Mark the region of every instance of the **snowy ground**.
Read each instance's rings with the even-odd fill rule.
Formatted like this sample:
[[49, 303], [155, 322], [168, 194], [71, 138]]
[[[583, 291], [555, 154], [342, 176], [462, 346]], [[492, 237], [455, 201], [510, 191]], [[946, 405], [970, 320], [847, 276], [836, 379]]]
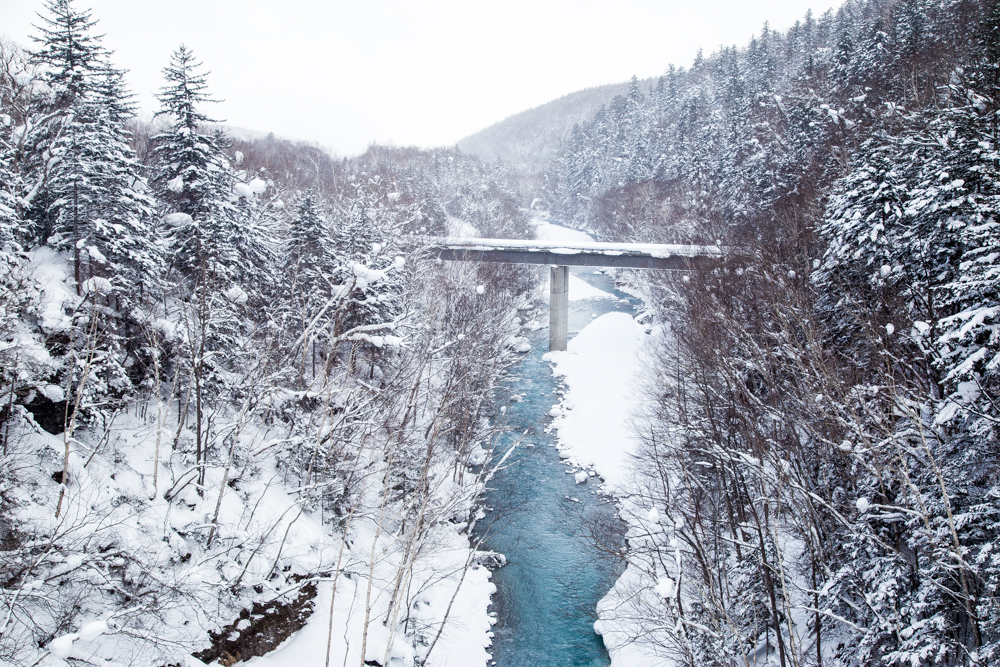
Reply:
[[[205, 409], [213, 426], [211, 446], [220, 450], [222, 433], [230, 455], [210, 462], [200, 485], [191, 455], [192, 430], [179, 427], [176, 402], [154, 401], [119, 412], [107, 427], [81, 426], [71, 437], [46, 433], [25, 417], [12, 422], [8, 435], [14, 449], [8, 459], [31, 462], [18, 468], [18, 487], [6, 490], [15, 509], [2, 520], [15, 522], [24, 534], [40, 536], [22, 582], [0, 612], [0, 667], [63, 667], [69, 664], [100, 664], [112, 667], [182, 663], [186, 667], [204, 664], [189, 654], [208, 647], [210, 632], [219, 631], [254, 604], [294, 597], [304, 584], [319, 583], [314, 612], [305, 626], [275, 651], [248, 662], [259, 667], [302, 667], [355, 664], [371, 659], [387, 667], [411, 667], [433, 642], [427, 667], [484, 667], [491, 658], [490, 573], [471, 546], [467, 532], [475, 491], [483, 483], [475, 474], [456, 475], [450, 456], [434, 463], [428, 475], [432, 482], [430, 524], [415, 547], [406, 544], [407, 531], [379, 513], [383, 451], [362, 449], [357, 456], [366, 475], [358, 511], [344, 532], [307, 501], [286, 469], [291, 449], [304, 441], [279, 420], [265, 420], [227, 404]], [[31, 257], [42, 297], [37, 315], [46, 331], [62, 331], [68, 324], [67, 309], [76, 297], [66, 282], [71, 273], [64, 258], [42, 248]], [[49, 362], [47, 349], [29, 340], [21, 346], [42, 364]], [[68, 463], [64, 498], [53, 473], [61, 473], [64, 454]], [[37, 387], [53, 401], [63, 398], [59, 386]], [[57, 629], [41, 639], [38, 628]], [[389, 612], [392, 598], [405, 601]]]
[[[246, 663], [255, 667], [326, 667], [330, 665], [359, 664], [362, 644], [365, 648], [365, 659], [390, 667], [403, 667], [413, 664], [414, 652], [407, 637], [376, 621], [369, 624], [365, 635], [365, 604], [368, 578], [348, 573], [336, 579], [336, 596], [333, 581], [327, 580], [320, 584], [314, 613], [305, 628], [296, 633], [276, 650]], [[468, 538], [453, 532], [413, 574], [413, 589], [426, 591], [415, 601], [412, 615], [416, 622], [437, 626], [451, 607], [449, 618], [427, 664], [442, 667], [461, 667], [486, 664], [491, 657], [487, 650], [491, 640], [492, 619], [486, 612], [495, 587], [490, 581], [490, 571], [475, 564], [462, 576], [469, 554]], [[376, 564], [373, 619], [384, 617], [387, 588], [396, 573], [396, 557]], [[384, 536], [379, 546], [391, 547], [392, 536]], [[366, 546], [371, 544], [375, 526], [369, 526]], [[328, 640], [331, 653], [327, 661]]]
[[645, 336], [643, 328], [627, 313], [613, 312], [598, 317], [569, 342], [567, 351], [548, 353], [545, 358], [553, 363], [555, 375], [564, 376], [567, 391], [559, 405], [553, 408], [554, 426], [557, 430], [562, 454], [578, 466], [592, 468], [605, 480], [607, 490], [613, 492], [627, 483], [630, 457], [635, 451], [635, 443], [629, 427], [629, 418], [636, 401], [633, 385], [641, 366], [640, 354]]

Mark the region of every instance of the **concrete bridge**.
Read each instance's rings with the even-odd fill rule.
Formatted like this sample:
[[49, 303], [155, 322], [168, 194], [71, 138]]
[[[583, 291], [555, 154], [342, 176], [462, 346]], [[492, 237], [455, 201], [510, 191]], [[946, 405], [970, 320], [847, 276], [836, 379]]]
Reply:
[[546, 265], [550, 266], [550, 308], [549, 351], [566, 350], [567, 342], [569, 266], [584, 266], [668, 270], [708, 269], [719, 265], [724, 257], [723, 249], [718, 246], [582, 242], [571, 243], [475, 238], [425, 238], [422, 248], [430, 254], [444, 260]]

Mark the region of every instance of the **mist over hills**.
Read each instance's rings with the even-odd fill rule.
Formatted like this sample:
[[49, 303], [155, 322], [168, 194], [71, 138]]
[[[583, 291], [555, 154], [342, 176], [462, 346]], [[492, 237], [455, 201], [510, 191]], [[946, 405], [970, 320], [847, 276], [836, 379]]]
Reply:
[[[461, 150], [485, 160], [500, 158], [522, 174], [534, 174], [543, 171], [557, 155], [560, 143], [567, 137], [574, 125], [589, 120], [600, 108], [628, 91], [629, 81], [588, 88], [571, 93], [552, 101], [509, 117], [459, 141], [457, 145]], [[644, 90], [654, 83], [656, 79], [644, 79], [639, 82]]]

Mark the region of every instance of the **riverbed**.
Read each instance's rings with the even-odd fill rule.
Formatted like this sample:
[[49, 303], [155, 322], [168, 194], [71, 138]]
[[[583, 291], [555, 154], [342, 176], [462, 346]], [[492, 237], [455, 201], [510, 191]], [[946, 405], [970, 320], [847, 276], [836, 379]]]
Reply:
[[[477, 530], [487, 532], [485, 547], [506, 555], [507, 565], [494, 572], [493, 581], [497, 587], [491, 609], [497, 616], [491, 653], [497, 667], [603, 667], [611, 663], [602, 641], [593, 628], [595, 606], [613, 584], [625, 564], [600, 552], [589, 536], [589, 525], [612, 523], [615, 512], [614, 501], [600, 493], [600, 477], [590, 476], [581, 484], [581, 476], [559, 456], [549, 414], [564, 390], [558, 377], [553, 376], [551, 364], [542, 358], [548, 348], [548, 328], [541, 328], [528, 336], [533, 348], [512, 371], [506, 387], [511, 397], [502, 418], [509, 430], [499, 447], [501, 454], [512, 446], [516, 447], [505, 468], [496, 475], [484, 503], [490, 509]], [[615, 289], [613, 280], [589, 267], [571, 268], [571, 274], [613, 297], [570, 300], [569, 339], [599, 316], [611, 312], [635, 313], [641, 302]]]

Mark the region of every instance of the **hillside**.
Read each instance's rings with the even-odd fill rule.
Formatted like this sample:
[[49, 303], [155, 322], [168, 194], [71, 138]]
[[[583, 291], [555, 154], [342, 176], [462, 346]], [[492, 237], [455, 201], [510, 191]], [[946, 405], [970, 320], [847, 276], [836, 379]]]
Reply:
[[[615, 96], [628, 92], [629, 82], [622, 82], [581, 90], [509, 117], [459, 141], [457, 145], [463, 151], [488, 161], [499, 157], [521, 173], [532, 174], [545, 170], [557, 153], [561, 141], [565, 139], [575, 124], [587, 121], [603, 106], [609, 103]], [[649, 88], [654, 79], [639, 81], [643, 89]]]
[[836, 11], [806, 16], [784, 33], [765, 29], [744, 47], [726, 47], [685, 69], [668, 71], [651, 93], [637, 86], [573, 132], [545, 181], [544, 204], [553, 217], [605, 240], [674, 243], [717, 242], [740, 255], [730, 266], [685, 275], [645, 272], [632, 277], [649, 310], [650, 333], [642, 405], [632, 417], [638, 445], [629, 489], [619, 491], [621, 514], [628, 523], [627, 570], [598, 608], [598, 626], [614, 665], [961, 666], [996, 664], [1000, 655], [1000, 465], [1000, 225], [1000, 3], [989, 1], [848, 0]]

